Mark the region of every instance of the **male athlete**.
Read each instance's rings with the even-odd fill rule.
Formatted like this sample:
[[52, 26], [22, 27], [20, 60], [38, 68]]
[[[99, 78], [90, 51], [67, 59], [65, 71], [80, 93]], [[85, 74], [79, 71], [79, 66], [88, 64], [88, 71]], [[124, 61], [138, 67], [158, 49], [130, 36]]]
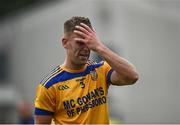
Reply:
[[[92, 27], [90, 22], [88, 18], [82, 17], [73, 17], [64, 23], [64, 35], [62, 39], [62, 44], [66, 51], [66, 58], [63, 64], [58, 66], [39, 84], [35, 101], [35, 123], [40, 124], [50, 124], [52, 121], [57, 124], [109, 124], [109, 119], [107, 99], [108, 89], [110, 85], [118, 85], [116, 86], [129, 85], [134, 84], [138, 79], [138, 74], [134, 66], [126, 60], [110, 50], [110, 49], [106, 47], [96, 35], [95, 31]], [[91, 50], [95, 52], [102, 57], [105, 61], [99, 63], [95, 63], [88, 60], [90, 55]]]

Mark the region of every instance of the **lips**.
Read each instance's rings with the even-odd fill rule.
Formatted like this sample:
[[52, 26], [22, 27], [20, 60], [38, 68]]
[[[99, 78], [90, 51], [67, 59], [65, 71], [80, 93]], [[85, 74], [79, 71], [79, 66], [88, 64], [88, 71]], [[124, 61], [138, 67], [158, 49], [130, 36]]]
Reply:
[[80, 51], [79, 54], [81, 56], [85, 56], [85, 57], [89, 56], [89, 52], [87, 51]]
[[78, 54], [81, 56], [85, 56], [86, 57], [90, 55], [88, 54]]

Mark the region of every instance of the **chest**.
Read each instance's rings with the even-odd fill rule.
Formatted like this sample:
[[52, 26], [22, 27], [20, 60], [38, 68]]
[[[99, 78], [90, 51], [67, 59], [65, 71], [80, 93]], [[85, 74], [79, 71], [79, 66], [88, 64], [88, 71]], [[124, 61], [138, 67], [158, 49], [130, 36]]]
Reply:
[[104, 75], [94, 73], [90, 73], [89, 75], [79, 77], [62, 82], [57, 84], [59, 86], [55, 87], [57, 88], [56, 99], [56, 104], [57, 110], [62, 112], [65, 111], [73, 109], [77, 109], [78, 107], [82, 107], [96, 99], [102, 98], [102, 97], [107, 95], [107, 89], [106, 80], [104, 76]]

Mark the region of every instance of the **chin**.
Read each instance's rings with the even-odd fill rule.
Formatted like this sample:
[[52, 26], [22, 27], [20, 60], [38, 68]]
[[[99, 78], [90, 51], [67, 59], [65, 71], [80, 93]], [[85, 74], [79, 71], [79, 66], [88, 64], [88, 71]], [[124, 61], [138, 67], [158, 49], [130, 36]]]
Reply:
[[85, 65], [87, 62], [87, 60], [82, 60], [84, 61], [80, 61], [80, 65]]
[[78, 61], [79, 63], [86, 64], [89, 58], [85, 57], [80, 57]]
[[85, 65], [86, 63], [87, 65], [88, 59], [84, 60], [80, 60], [78, 61], [80, 65]]
[[79, 57], [74, 58], [74, 62], [75, 64], [81, 66], [79, 65], [83, 66], [81, 65], [86, 65], [88, 61], [89, 57], [77, 56]]

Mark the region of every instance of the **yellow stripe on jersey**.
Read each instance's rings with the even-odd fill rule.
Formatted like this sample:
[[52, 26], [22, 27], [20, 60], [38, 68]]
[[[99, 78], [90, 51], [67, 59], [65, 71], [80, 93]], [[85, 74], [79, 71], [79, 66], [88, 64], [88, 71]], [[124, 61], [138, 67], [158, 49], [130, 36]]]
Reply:
[[48, 82], [50, 80], [54, 77], [61, 73], [63, 70], [61, 69], [59, 70], [58, 70], [54, 73], [44, 82], [43, 86], [47, 86], [46, 85]]
[[53, 73], [60, 69], [60, 67], [58, 65], [56, 68], [51, 71], [48, 75], [44, 77], [40, 83], [44, 83]]
[[62, 70], [59, 66], [57, 67], [48, 74], [40, 83], [44, 86], [52, 77], [53, 76], [61, 71]]

